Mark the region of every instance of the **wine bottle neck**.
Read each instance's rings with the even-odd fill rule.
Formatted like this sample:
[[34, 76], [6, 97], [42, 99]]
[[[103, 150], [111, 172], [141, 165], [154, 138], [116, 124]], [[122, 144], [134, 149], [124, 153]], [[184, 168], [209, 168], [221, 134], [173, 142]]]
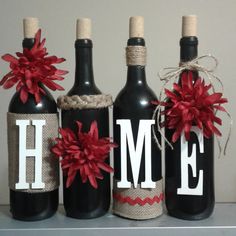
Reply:
[[74, 87], [77, 87], [81, 89], [81, 90], [85, 87], [91, 87], [95, 86], [93, 71], [92, 54], [92, 42], [91, 40], [83, 39], [79, 39], [81, 40], [76, 40], [75, 44], [76, 56], [76, 61], [75, 78]]
[[146, 83], [146, 79], [145, 68], [144, 66], [128, 66], [127, 77], [127, 81], [126, 86], [143, 85], [147, 84]]
[[22, 42], [23, 49], [24, 48], [30, 49], [34, 46], [35, 40], [34, 38], [33, 38], [24, 38]]
[[[146, 77], [145, 70], [145, 66], [137, 65], [128, 65], [127, 77], [127, 81], [126, 86], [143, 85], [147, 84], [146, 83]], [[144, 38], [140, 38], [136, 37], [138, 38], [130, 38], [127, 43], [127, 46], [141, 46], [145, 47], [145, 42]]]
[[190, 61], [196, 58], [198, 54], [198, 41], [197, 37], [193, 36], [189, 37], [185, 37], [181, 38], [180, 43], [180, 60], [181, 62], [185, 62]]
[[[198, 41], [197, 37], [193, 36], [189, 36], [191, 37], [185, 37], [181, 38], [180, 43], [180, 62], [186, 62], [190, 61], [194, 59], [198, 56]], [[193, 71], [193, 81], [197, 81], [196, 80], [198, 77], [198, 71], [194, 70]], [[179, 84], [181, 83], [179, 79]]]

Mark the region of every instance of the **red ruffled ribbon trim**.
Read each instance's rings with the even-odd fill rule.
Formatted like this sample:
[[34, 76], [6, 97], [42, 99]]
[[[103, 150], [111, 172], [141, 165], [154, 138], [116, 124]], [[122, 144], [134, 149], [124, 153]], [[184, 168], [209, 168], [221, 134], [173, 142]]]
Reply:
[[137, 204], [141, 206], [143, 206], [147, 204], [152, 205], [155, 203], [159, 203], [158, 204], [164, 200], [164, 195], [162, 192], [159, 196], [157, 195], [152, 198], [148, 197], [142, 199], [139, 197], [137, 197], [134, 199], [129, 196], [123, 196], [122, 194], [118, 193], [113, 193], [113, 198], [116, 200], [121, 203], [126, 203], [132, 206], [135, 206]]

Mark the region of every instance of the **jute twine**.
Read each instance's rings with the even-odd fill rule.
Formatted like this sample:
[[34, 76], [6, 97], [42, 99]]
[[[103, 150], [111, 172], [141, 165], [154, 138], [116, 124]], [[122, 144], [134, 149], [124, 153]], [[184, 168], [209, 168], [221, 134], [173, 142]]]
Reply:
[[[17, 191], [33, 193], [40, 192], [46, 192], [54, 190], [58, 188], [59, 184], [59, 163], [57, 159], [53, 157], [50, 151], [53, 144], [53, 139], [58, 137], [58, 114], [19, 114], [7, 112], [8, 138], [8, 155], [9, 163], [8, 161], [9, 173], [9, 185], [10, 189]], [[30, 184], [30, 189], [26, 190], [21, 190], [15, 189], [15, 185], [19, 179], [19, 126], [16, 125], [16, 120], [45, 120], [46, 124], [43, 128], [43, 136], [42, 159], [42, 179], [45, 184], [45, 189], [31, 189], [31, 185], [34, 181], [35, 175], [35, 157], [26, 157], [26, 182]], [[34, 125], [27, 126], [26, 149], [34, 149], [35, 137], [35, 126]]]
[[58, 107], [63, 110], [78, 109], [92, 109], [103, 108], [111, 106], [113, 104], [112, 97], [111, 95], [101, 94], [97, 95], [84, 95], [80, 96], [76, 95], [70, 96], [62, 95], [64, 96], [59, 96], [57, 100]]
[[145, 66], [146, 64], [146, 47], [142, 46], [127, 46], [126, 49], [126, 62], [128, 66], [136, 65]]
[[113, 213], [120, 216], [131, 219], [140, 220], [150, 219], [159, 216], [163, 213], [163, 194], [162, 179], [156, 182], [156, 188], [150, 189], [145, 189], [140, 187], [140, 185], [139, 184], [137, 188], [132, 187], [128, 189], [122, 188], [117, 188], [117, 180], [114, 180], [113, 195], [118, 194], [122, 196], [123, 198], [128, 197], [129, 197], [134, 200], [134, 199], [139, 198], [143, 200], [144, 199], [148, 197], [148, 198], [152, 199], [156, 197], [160, 198], [160, 203], [156, 202], [152, 204], [147, 203], [143, 206], [138, 204], [132, 205], [128, 203], [124, 203], [120, 201], [115, 198], [113, 198]]

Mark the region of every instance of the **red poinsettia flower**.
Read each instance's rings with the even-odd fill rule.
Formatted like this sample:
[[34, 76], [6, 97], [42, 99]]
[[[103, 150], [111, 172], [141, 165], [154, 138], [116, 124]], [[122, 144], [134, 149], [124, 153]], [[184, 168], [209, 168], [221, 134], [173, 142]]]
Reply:
[[212, 85], [205, 85], [204, 80], [199, 77], [193, 83], [193, 73], [190, 71], [183, 73], [181, 77], [181, 85], [174, 83], [173, 87], [174, 91], [173, 92], [165, 88], [165, 93], [167, 97], [167, 102], [154, 102], [155, 105], [159, 104], [166, 107], [165, 110], [160, 114], [165, 115], [165, 122], [162, 123], [162, 125], [169, 129], [176, 129], [172, 137], [172, 142], [176, 142], [180, 136], [182, 132], [184, 132], [186, 140], [190, 140], [190, 131], [192, 126], [196, 125], [200, 129], [202, 129], [205, 137], [208, 138], [215, 134], [220, 136], [221, 134], [214, 124], [215, 123], [221, 125], [222, 123], [221, 119], [215, 115], [216, 110], [227, 111], [220, 105], [227, 102], [228, 99], [222, 98], [222, 93], [217, 93], [209, 94], [208, 92]]
[[104, 179], [101, 170], [111, 173], [114, 170], [107, 164], [105, 162], [111, 149], [117, 146], [115, 143], [110, 142], [110, 138], [99, 138], [98, 131], [97, 122], [95, 121], [91, 123], [90, 129], [88, 133], [82, 133], [82, 123], [77, 121], [78, 130], [77, 135], [69, 128], [59, 129], [59, 133], [60, 133], [62, 137], [56, 139], [57, 144], [53, 146], [51, 150], [57, 157], [61, 157], [61, 164], [63, 172], [67, 177], [66, 187], [68, 188], [72, 183], [78, 171], [79, 171], [83, 183], [87, 182], [87, 178], [89, 180], [91, 185], [95, 188], [99, 187], [96, 179]]
[[41, 33], [40, 28], [36, 34], [34, 46], [30, 49], [24, 48], [23, 53], [19, 52], [16, 53], [17, 57], [12, 56], [14, 55], [7, 54], [3, 55], [2, 59], [10, 63], [10, 67], [11, 71], [4, 76], [0, 83], [1, 87], [3, 84], [3, 88], [8, 89], [15, 85], [16, 85], [16, 89], [20, 94], [20, 99], [24, 104], [28, 99], [28, 95], [30, 94], [34, 95], [36, 103], [39, 103], [41, 95], [45, 95], [45, 90], [39, 85], [42, 84], [52, 90], [64, 90], [62, 87], [54, 82], [56, 80], [64, 80], [62, 76], [69, 72], [63, 70], [57, 69], [53, 64], [58, 64], [66, 60], [63, 58], [59, 58], [55, 56], [48, 56], [47, 50], [44, 46], [45, 42], [45, 38], [40, 43]]

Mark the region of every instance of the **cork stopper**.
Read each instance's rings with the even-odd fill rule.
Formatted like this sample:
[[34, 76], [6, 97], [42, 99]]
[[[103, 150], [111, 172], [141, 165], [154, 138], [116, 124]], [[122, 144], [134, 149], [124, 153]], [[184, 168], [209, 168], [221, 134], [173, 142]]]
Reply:
[[138, 37], [143, 38], [144, 36], [144, 18], [141, 16], [132, 16], [134, 17], [130, 17], [129, 24], [129, 37], [131, 38]]
[[197, 16], [195, 15], [186, 15], [188, 16], [183, 16], [182, 19], [182, 37], [197, 36]]
[[76, 33], [76, 39], [91, 39], [91, 19], [87, 18], [79, 18], [78, 20], [77, 18]]
[[28, 17], [23, 19], [23, 28], [24, 38], [34, 38], [39, 28], [39, 23], [38, 18], [30, 17]]

